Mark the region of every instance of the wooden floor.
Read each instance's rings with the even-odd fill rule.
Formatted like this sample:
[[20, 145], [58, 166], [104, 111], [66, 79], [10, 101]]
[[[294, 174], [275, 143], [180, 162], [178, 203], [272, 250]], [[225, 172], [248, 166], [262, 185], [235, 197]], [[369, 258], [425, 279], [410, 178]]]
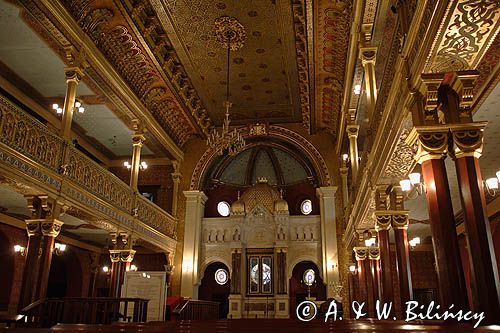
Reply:
[[120, 324], [107, 326], [70, 324], [64, 325], [58, 325], [50, 329], [16, 328], [8, 328], [0, 329], [0, 332], [27, 333], [57, 332], [62, 333], [68, 332], [91, 333], [147, 332], [154, 333], [160, 332], [199, 333], [250, 332], [254, 333], [267, 332], [301, 333], [305, 332], [309, 333], [338, 332], [342, 333], [357, 332], [389, 333], [394, 332], [434, 332], [459, 333], [472, 332], [500, 332], [500, 326], [492, 326], [475, 329], [469, 324], [446, 323], [440, 322], [416, 322], [408, 323], [400, 321], [380, 321], [362, 320], [356, 321], [348, 320], [326, 323], [322, 321], [301, 322], [297, 320], [287, 319], [242, 319], [240, 320], [200, 321], [187, 321], [160, 323], [136, 324]]

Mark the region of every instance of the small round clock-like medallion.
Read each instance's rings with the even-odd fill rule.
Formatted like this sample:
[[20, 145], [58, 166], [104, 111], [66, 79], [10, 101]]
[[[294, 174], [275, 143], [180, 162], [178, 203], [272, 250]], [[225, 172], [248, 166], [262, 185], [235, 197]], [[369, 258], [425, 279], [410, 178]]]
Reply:
[[308, 269], [304, 272], [303, 279], [304, 282], [307, 286], [311, 286], [315, 281], [315, 274], [314, 270], [310, 269]]
[[228, 279], [228, 272], [224, 269], [218, 269], [215, 273], [215, 278], [216, 282], [220, 285], [223, 285], [227, 283]]

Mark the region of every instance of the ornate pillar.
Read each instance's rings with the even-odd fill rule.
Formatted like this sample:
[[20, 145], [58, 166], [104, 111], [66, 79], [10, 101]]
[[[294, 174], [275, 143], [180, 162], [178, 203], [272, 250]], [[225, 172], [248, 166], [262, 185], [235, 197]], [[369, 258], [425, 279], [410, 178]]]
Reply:
[[242, 278], [241, 280], [243, 270], [242, 263], [242, 248], [235, 248], [232, 252], [231, 259], [232, 263], [232, 270], [230, 284], [229, 307], [229, 311], [228, 316], [232, 319], [238, 319], [242, 317], [242, 302], [243, 298], [241, 294], [242, 282]]
[[340, 172], [342, 188], [343, 208], [345, 209], [347, 206], [349, 198], [348, 191], [348, 179], [347, 181], [348, 174], [348, 170], [346, 160], [342, 159], [341, 161], [341, 165]]
[[119, 235], [112, 235], [113, 248], [109, 250], [110, 258], [112, 264], [111, 266], [110, 287], [109, 296], [113, 298], [121, 298], [121, 288], [123, 284], [125, 273], [133, 260], [136, 251], [132, 249], [131, 239], [125, 234], [121, 234]]
[[143, 143], [145, 142], [144, 129], [136, 119], [133, 123], [134, 134], [132, 135], [133, 149], [131, 168], [130, 186], [134, 191], [138, 191], [138, 179], [140, 167], [141, 157], [141, 151]]
[[60, 215], [64, 213], [62, 204], [50, 198], [46, 195], [39, 195], [37, 196], [26, 196], [28, 207], [32, 214], [32, 218], [25, 221], [29, 239], [27, 247], [27, 252], [19, 305], [19, 309], [23, 308], [37, 300], [45, 298], [47, 289], [51, 262], [55, 239], [58, 235], [64, 222], [59, 220]]
[[399, 280], [401, 303], [402, 305], [413, 299], [413, 294], [411, 272], [409, 254], [408, 232], [407, 231], [409, 223], [408, 217], [409, 211], [404, 210], [404, 197], [399, 186], [396, 186], [391, 193], [392, 227], [394, 230], [395, 237], [397, 274]]
[[276, 248], [276, 257], [277, 267], [276, 271], [277, 275], [277, 281], [275, 309], [275, 318], [289, 318], [289, 296], [287, 293], [287, 286], [288, 282], [287, 275], [287, 259], [286, 261], [287, 248]]
[[[321, 234], [322, 262], [323, 282], [328, 286], [332, 284], [340, 283], [340, 279], [338, 267], [339, 258], [338, 255], [337, 232], [335, 204], [335, 194], [338, 187], [321, 187], [316, 190], [320, 204]], [[327, 288], [327, 298], [334, 297], [332, 288]]]
[[380, 290], [380, 253], [379, 248], [373, 247], [369, 249], [370, 272], [372, 278], [373, 292], [373, 303], [376, 304], [376, 301], [381, 299]]
[[172, 295], [171, 287], [172, 285], [172, 280], [174, 272], [174, 264], [173, 266], [174, 258], [174, 253], [170, 252], [166, 252], [165, 255], [166, 259], [166, 263], [165, 268], [166, 273], [167, 293], [168, 297]]
[[444, 108], [446, 113], [453, 115], [453, 119], [460, 123], [450, 125], [452, 140], [452, 147], [450, 152], [455, 162], [463, 212], [471, 268], [472, 304], [475, 312], [484, 312], [486, 324], [500, 323], [500, 286], [497, 265], [488, 216], [486, 210], [486, 203], [481, 172], [479, 164], [479, 159], [482, 153], [483, 143], [483, 133], [487, 122], [472, 122], [472, 116], [471, 107], [473, 99], [473, 89], [478, 73], [474, 71], [456, 73], [455, 91], [449, 91]]
[[81, 79], [84, 75], [82, 71], [79, 67], [65, 67], [65, 73], [66, 81], [67, 85], [62, 117], [61, 130], [61, 135], [63, 139], [70, 140], [71, 138], [71, 128], [75, 102], [76, 96], [76, 90], [77, 86]]
[[359, 125], [353, 124], [348, 124], [346, 130], [348, 135], [349, 141], [350, 160], [351, 164], [351, 172], [352, 182], [354, 185], [357, 175], [359, 162], [358, 151], [358, 146], [357, 141], [359, 130]]
[[367, 261], [368, 256], [368, 252], [366, 247], [354, 247], [353, 250], [355, 254], [355, 258], [357, 262], [358, 291], [355, 294], [355, 301], [362, 302], [367, 302], [368, 298], [367, 297], [367, 281], [368, 271], [366, 271], [364, 262]]
[[364, 79], [366, 99], [369, 120], [371, 121], [373, 116], [374, 111], [377, 97], [377, 90], [375, 74], [375, 68], [377, 49], [376, 47], [364, 47], [360, 49], [360, 57], [364, 71]]
[[177, 217], [178, 197], [179, 185], [182, 178], [182, 174], [180, 171], [180, 164], [179, 162], [174, 160], [172, 163], [174, 170], [175, 171], [171, 174], [173, 182], [172, 206], [172, 215]]
[[203, 192], [194, 190], [195, 191], [185, 191], [183, 192], [186, 198], [184, 244], [182, 258], [181, 289], [181, 296], [194, 299], [198, 299], [198, 287], [200, 283], [199, 274], [199, 256], [201, 244], [201, 225], [204, 214], [204, 210], [207, 197]]
[[456, 309], [468, 309], [467, 295], [460, 256], [450, 192], [444, 160], [447, 154], [448, 138], [448, 127], [444, 125], [435, 125], [433, 126], [418, 126], [414, 128], [407, 138], [407, 142], [412, 145], [416, 143], [418, 147], [415, 159], [422, 167], [423, 178], [426, 185], [426, 197], [430, 220], [435, 259], [437, 268], [441, 308], [447, 308], [453, 304]]
[[[380, 258], [380, 275], [381, 279], [380, 284], [381, 288], [380, 291], [381, 301], [387, 304], [394, 301], [391, 261], [390, 246], [389, 232], [391, 225], [392, 214], [387, 210], [387, 197], [386, 190], [387, 186], [383, 185], [378, 187], [375, 193], [375, 199], [376, 209], [375, 213], [376, 219], [376, 224], [375, 229], [377, 230]], [[394, 306], [390, 314], [394, 315]]]

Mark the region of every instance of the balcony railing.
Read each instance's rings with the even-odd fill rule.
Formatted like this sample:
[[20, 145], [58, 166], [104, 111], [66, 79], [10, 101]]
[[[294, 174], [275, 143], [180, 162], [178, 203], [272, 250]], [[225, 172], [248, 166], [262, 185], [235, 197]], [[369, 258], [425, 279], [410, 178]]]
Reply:
[[[0, 164], [7, 173], [11, 172], [20, 178], [28, 178], [30, 182], [73, 202], [98, 216], [128, 227], [138, 234], [143, 234], [146, 239], [155, 238], [157, 244], [176, 240], [176, 232], [177, 220], [172, 216], [134, 191], [117, 177], [58, 136], [46, 126], [0, 94]], [[164, 239], [166, 235], [171, 239]]]

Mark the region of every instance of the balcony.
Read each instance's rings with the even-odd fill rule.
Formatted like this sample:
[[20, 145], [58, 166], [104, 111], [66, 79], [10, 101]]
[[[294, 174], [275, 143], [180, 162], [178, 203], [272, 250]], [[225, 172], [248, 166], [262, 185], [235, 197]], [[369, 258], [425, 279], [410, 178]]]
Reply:
[[0, 173], [7, 177], [28, 185], [34, 190], [56, 197], [70, 206], [85, 212], [93, 217], [93, 221], [103, 221], [123, 231], [132, 232], [139, 237], [165, 250], [175, 250], [177, 219], [134, 191], [113, 174], [82, 153], [43, 124], [0, 94]]

